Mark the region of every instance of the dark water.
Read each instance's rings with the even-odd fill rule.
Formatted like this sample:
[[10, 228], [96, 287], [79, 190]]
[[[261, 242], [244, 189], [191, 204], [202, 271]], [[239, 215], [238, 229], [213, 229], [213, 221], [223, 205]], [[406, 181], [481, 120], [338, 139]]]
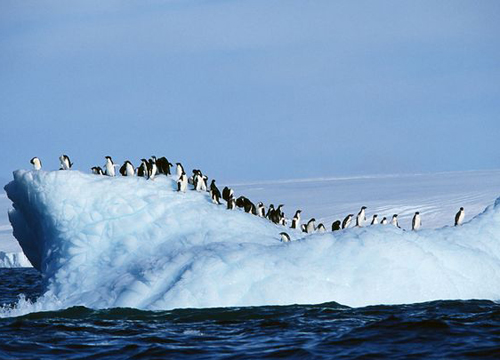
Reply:
[[[399, 359], [487, 358], [500, 359], [500, 305], [489, 301], [437, 301], [428, 303], [399, 306], [375, 306], [353, 309], [334, 303], [310, 306], [293, 306], [161, 311], [154, 312], [125, 309], [94, 310], [78, 307], [52, 312], [34, 313], [21, 317], [0, 319], [0, 358], [33, 359], [69, 358], [74, 359], [103, 358], [180, 358], [189, 357], [197, 359], [214, 358], [328, 358]], [[0, 303], [13, 303], [21, 293], [32, 299], [41, 294], [40, 277], [36, 271], [29, 269], [0, 269]]]

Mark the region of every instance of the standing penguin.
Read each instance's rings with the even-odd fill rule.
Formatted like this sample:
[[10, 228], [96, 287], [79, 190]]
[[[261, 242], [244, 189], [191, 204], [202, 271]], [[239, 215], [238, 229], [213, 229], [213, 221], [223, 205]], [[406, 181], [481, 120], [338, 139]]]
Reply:
[[297, 210], [292, 220], [291, 228], [296, 229], [300, 228], [301, 214], [301, 209]]
[[335, 231], [337, 231], [341, 229], [341, 221], [339, 220], [337, 220], [332, 223], [332, 232]]
[[386, 217], [382, 217], [384, 218], [382, 219], [380, 224], [383, 225], [387, 225], [388, 223], [387, 218]]
[[156, 157], [154, 156], [152, 156], [152, 158], [148, 160], [148, 163], [149, 179], [154, 180], [155, 177], [158, 171], [158, 168], [156, 162]]
[[412, 230], [415, 231], [419, 230], [421, 226], [421, 219], [420, 214], [419, 212], [415, 212], [414, 216], [412, 220]]
[[398, 228], [400, 228], [398, 221], [398, 215], [396, 214], [394, 214], [392, 218], [391, 223], [392, 225]]
[[228, 200], [234, 196], [234, 191], [228, 187], [227, 186], [223, 189], [222, 193], [222, 197], [226, 202], [230, 201]]
[[70, 160], [68, 156], [63, 154], [59, 158], [61, 165], [60, 171], [61, 170], [70, 170], [73, 164]]
[[257, 215], [260, 217], [264, 218], [265, 216], [265, 207], [263, 203], [261, 202], [260, 201], [257, 205]]
[[460, 226], [462, 223], [464, 219], [464, 209], [462, 206], [459, 211], [456, 215], [455, 218], [455, 226]]
[[281, 237], [281, 241], [284, 242], [290, 242], [290, 237], [286, 232], [282, 232], [280, 233]]
[[184, 169], [181, 163], [176, 163], [176, 171], [178, 178], [180, 178], [183, 172], [185, 175]]
[[39, 158], [37, 157], [33, 157], [30, 161], [30, 162], [33, 166], [33, 169], [37, 171], [42, 169], [42, 164]]
[[177, 186], [177, 191], [180, 192], [185, 192], [187, 187], [187, 183], [188, 184], [186, 173], [182, 172], [177, 182], [178, 188]]
[[173, 166], [165, 157], [160, 157], [160, 158], [156, 160], [156, 162], [158, 169], [158, 173], [161, 174], [167, 175], [171, 175], [170, 167]]
[[146, 159], [141, 159], [141, 164], [137, 169], [137, 176], [147, 178], [149, 174], [148, 163]]
[[115, 176], [115, 169], [113, 161], [111, 157], [110, 156], [106, 156], [105, 173], [105, 175], [110, 176]]
[[317, 228], [317, 230], [319, 233], [323, 233], [327, 231], [326, 230], [325, 226], [321, 223], [320, 223]]
[[342, 229], [344, 229], [348, 228], [352, 220], [353, 214], [348, 214], [350, 215], [347, 215], [344, 219], [342, 223]]
[[374, 214], [371, 222], [371, 225], [377, 225], [379, 223], [378, 219], [378, 215], [376, 214]]
[[362, 206], [356, 218], [356, 227], [362, 227], [364, 224], [366, 220], [365, 209], [366, 211], [366, 206]]
[[215, 204], [220, 205], [220, 200], [221, 194], [215, 183], [215, 182], [214, 178], [211, 182], [210, 187], [210, 192], [211, 198], [214, 203]]
[[236, 207], [236, 199], [235, 201], [234, 197], [232, 197], [228, 199], [227, 204], [227, 209], [230, 210], [234, 210]]
[[130, 161], [128, 160], [127, 159], [119, 170], [119, 171], [122, 176], [133, 176], [135, 175], [135, 171], [134, 167]]
[[306, 225], [306, 231], [307, 233], [311, 233], [315, 231], [316, 230], [315, 223], [315, 218], [313, 218], [309, 220]]

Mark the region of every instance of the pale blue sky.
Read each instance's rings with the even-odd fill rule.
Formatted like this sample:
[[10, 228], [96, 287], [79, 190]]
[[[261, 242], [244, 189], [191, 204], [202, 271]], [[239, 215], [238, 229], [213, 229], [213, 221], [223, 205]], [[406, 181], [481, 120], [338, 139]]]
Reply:
[[104, 155], [112, 155], [118, 162], [156, 155], [183, 162], [188, 169], [196, 167], [221, 181], [298, 178], [358, 174], [403, 173], [500, 168], [500, 153], [496, 142], [500, 135], [500, 1], [80, 1], [4, 1], [0, 2], [0, 178], [8, 178], [12, 169], [29, 167], [29, 159], [37, 154], [47, 168], [57, 169], [59, 154], [68, 153], [78, 169], [87, 171], [91, 166], [104, 164]]

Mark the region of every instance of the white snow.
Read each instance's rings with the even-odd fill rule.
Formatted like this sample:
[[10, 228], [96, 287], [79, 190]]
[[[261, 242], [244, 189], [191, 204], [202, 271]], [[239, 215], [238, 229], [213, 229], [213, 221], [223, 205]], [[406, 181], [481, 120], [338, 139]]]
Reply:
[[0, 268], [11, 268], [28, 267], [32, 267], [31, 263], [29, 261], [23, 252], [8, 253], [1, 251], [0, 252]]
[[[422, 189], [427, 184], [421, 179], [412, 179], [418, 186], [405, 202], [397, 198], [398, 190], [390, 178], [364, 178], [358, 180], [381, 198], [361, 203], [355, 195], [349, 203], [349, 186], [352, 192], [353, 180], [323, 180], [325, 187], [340, 187], [331, 193], [313, 182], [294, 183], [256, 184], [234, 186], [237, 197], [245, 189], [244, 195], [255, 201], [270, 200], [256, 196], [275, 193], [275, 205], [285, 198], [280, 191], [290, 191], [287, 204], [290, 217], [303, 198], [305, 216], [314, 215], [328, 227], [331, 220], [366, 205], [369, 219], [374, 209], [380, 214], [403, 213], [400, 223], [417, 208], [422, 214], [424, 229], [418, 232], [403, 231], [390, 226], [369, 226], [332, 233], [305, 235], [298, 231], [287, 230], [293, 241], [285, 244], [279, 241], [283, 227], [271, 224], [267, 220], [212, 204], [207, 194], [190, 191], [177, 194], [174, 178], [158, 177], [153, 182], [141, 178], [96, 176], [73, 171], [35, 172], [19, 170], [14, 173], [14, 180], [5, 188], [16, 209], [9, 213], [15, 235], [29, 259], [43, 274], [46, 292], [35, 304], [21, 301], [15, 309], [2, 309], [0, 316], [12, 316], [32, 311], [49, 310], [79, 305], [95, 308], [130, 307], [145, 309], [167, 309], [187, 307], [305, 304], [333, 301], [350, 306], [381, 304], [411, 303], [441, 299], [500, 299], [500, 201], [470, 221], [472, 210], [466, 206], [466, 222], [460, 227], [427, 228], [434, 222], [452, 223], [454, 213], [471, 198], [458, 198], [450, 205], [454, 193], [462, 190], [459, 184], [443, 181], [443, 194], [429, 205]], [[477, 189], [477, 203], [489, 197], [496, 185], [477, 175], [483, 189]], [[337, 200], [340, 207], [328, 209], [317, 206], [323, 201], [327, 204]], [[446, 217], [435, 210], [441, 205], [447, 209]], [[384, 180], [393, 185], [391, 189], [383, 187]], [[304, 184], [310, 184], [310, 191], [303, 191]]]

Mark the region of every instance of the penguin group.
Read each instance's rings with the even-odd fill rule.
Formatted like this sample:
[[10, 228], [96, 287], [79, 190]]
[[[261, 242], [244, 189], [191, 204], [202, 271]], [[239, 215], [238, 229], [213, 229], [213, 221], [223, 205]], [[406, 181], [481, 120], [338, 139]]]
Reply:
[[[221, 199], [226, 202], [226, 209], [231, 210], [238, 208], [249, 214], [265, 219], [277, 225], [286, 227], [288, 222], [283, 211], [284, 204], [280, 204], [275, 208], [274, 204], [269, 204], [267, 212], [264, 203], [258, 202], [256, 206], [250, 199], [242, 195], [236, 198], [233, 189], [225, 186], [221, 193], [216, 184], [215, 178], [207, 186], [208, 178], [200, 169], [192, 169], [192, 175], [188, 178], [183, 166], [179, 162], [175, 164], [177, 191], [181, 193], [186, 192], [188, 185], [192, 185], [192, 190], [200, 192], [209, 192], [212, 203], [216, 205], [222, 205]], [[148, 159], [142, 158], [139, 166], [135, 167], [128, 159], [121, 165], [115, 164], [111, 156], [105, 156], [105, 163], [103, 167], [95, 166], [91, 168], [92, 174], [112, 177], [116, 176], [116, 168], [120, 167], [118, 173], [123, 176], [137, 176], [153, 181], [157, 175], [172, 176], [171, 169], [174, 165], [168, 161], [166, 157], [157, 158], [153, 155]], [[301, 209], [295, 211], [289, 228], [310, 234], [315, 232], [322, 233], [327, 231], [325, 224], [319, 223], [316, 227], [316, 218], [311, 218], [305, 223], [301, 223]], [[342, 220], [334, 220], [331, 226], [331, 232], [348, 229], [353, 221], [354, 214], [350, 213]], [[367, 224], [366, 206], [362, 206], [355, 219], [355, 227], [363, 227]], [[68, 156], [64, 154], [59, 157], [60, 163], [60, 170], [71, 170], [73, 164]], [[418, 231], [422, 225], [420, 212], [416, 211], [412, 219], [412, 231]], [[389, 223], [385, 216], [379, 221], [378, 215], [374, 214], [370, 222], [370, 226], [385, 225]], [[454, 226], [460, 226], [463, 222], [465, 214], [462, 206], [455, 216]], [[30, 161], [35, 171], [42, 170], [42, 161], [37, 157], [33, 157]], [[401, 229], [398, 220], [398, 214], [394, 214], [391, 219], [391, 226]], [[290, 236], [285, 232], [280, 232], [281, 241], [290, 243]]]

